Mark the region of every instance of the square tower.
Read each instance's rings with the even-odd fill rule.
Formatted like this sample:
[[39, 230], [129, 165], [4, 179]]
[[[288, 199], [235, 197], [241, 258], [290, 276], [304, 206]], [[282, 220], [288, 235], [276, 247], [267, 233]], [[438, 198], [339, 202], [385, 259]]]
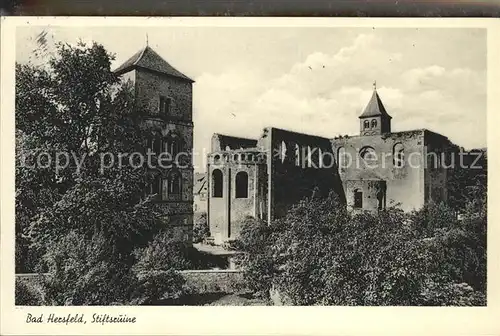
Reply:
[[141, 109], [147, 113], [146, 123], [152, 134], [145, 141], [152, 152], [158, 155], [166, 152], [169, 163], [157, 168], [160, 174], [150, 187], [150, 193], [155, 194], [155, 201], [161, 212], [166, 224], [172, 231], [173, 238], [178, 240], [191, 241], [192, 237], [193, 215], [193, 168], [192, 164], [193, 134], [192, 109], [192, 85], [194, 81], [177, 70], [147, 45], [115, 70], [116, 74], [132, 82], [137, 108]]

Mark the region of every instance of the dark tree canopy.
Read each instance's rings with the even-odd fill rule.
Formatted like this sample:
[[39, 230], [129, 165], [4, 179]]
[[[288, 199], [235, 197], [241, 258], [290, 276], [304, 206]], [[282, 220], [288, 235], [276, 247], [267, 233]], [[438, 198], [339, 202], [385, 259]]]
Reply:
[[[161, 231], [165, 224], [150, 197], [145, 197], [145, 190], [158, 173], [145, 166], [131, 165], [127, 159], [121, 166], [106, 161], [106, 170], [102, 165], [102, 158], [118, 157], [120, 153], [146, 153], [144, 140], [155, 131], [145, 127], [143, 110], [136, 105], [130, 84], [122, 82], [111, 70], [112, 55], [107, 52], [102, 45], [94, 43], [90, 46], [80, 43], [76, 45], [57, 44], [56, 51], [43, 66], [16, 64], [16, 272], [50, 271], [50, 275], [45, 284], [45, 297], [49, 304], [98, 304], [151, 302], [157, 290], [170, 291], [167, 285], [153, 291], [150, 286], [160, 280], [171, 285], [172, 292], [178, 292], [182, 281], [173, 270], [159, 274], [143, 271], [140, 277], [131, 268], [137, 262], [134, 250], [146, 247], [154, 235]], [[60, 167], [54, 165], [59, 158]]]

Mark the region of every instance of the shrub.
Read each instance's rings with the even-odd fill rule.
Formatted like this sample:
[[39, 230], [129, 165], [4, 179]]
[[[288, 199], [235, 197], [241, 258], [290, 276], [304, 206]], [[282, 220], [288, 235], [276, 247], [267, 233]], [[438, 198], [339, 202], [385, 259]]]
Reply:
[[185, 280], [179, 273], [172, 269], [167, 270], [159, 270], [143, 271], [137, 274], [137, 282], [136, 287], [132, 294], [131, 304], [136, 305], [148, 305], [155, 304], [162, 300], [169, 299], [176, 299], [182, 296], [185, 292], [184, 288]]
[[193, 243], [197, 243], [202, 242], [207, 238], [210, 236], [210, 230], [208, 224], [207, 218], [207, 214], [208, 213], [205, 212], [201, 213], [195, 214], [193, 230]]
[[51, 305], [108, 305], [112, 303], [128, 303], [130, 290], [134, 286], [135, 279], [130, 270], [130, 266], [123, 260], [112, 254], [112, 250], [106, 240], [98, 234], [91, 239], [86, 239], [77, 233], [70, 233], [57, 242], [53, 243], [44, 257], [46, 263], [49, 269], [49, 275], [43, 282], [46, 304]]
[[135, 250], [135, 256], [137, 259], [137, 263], [133, 266], [134, 272], [138, 273], [150, 271], [154, 270], [159, 271], [166, 271], [170, 269], [180, 270], [189, 269], [193, 267], [191, 260], [191, 255], [193, 252], [187, 243], [180, 241], [176, 241], [171, 238], [168, 232], [161, 232], [154, 237], [147, 247]]
[[416, 212], [409, 214], [393, 207], [376, 213], [350, 214], [333, 194], [326, 198], [312, 198], [301, 201], [284, 217], [274, 221], [269, 225], [250, 221], [242, 229], [240, 243], [246, 253], [240, 260], [248, 286], [256, 292], [267, 295], [272, 288], [273, 295], [292, 305], [484, 305], [486, 278], [486, 249], [485, 242], [486, 212], [474, 207], [462, 222], [456, 221], [452, 211], [444, 205], [431, 204]]
[[15, 286], [15, 304], [25, 306], [37, 306], [42, 304], [42, 298], [40, 292], [28, 285], [24, 282], [20, 280], [16, 279]]

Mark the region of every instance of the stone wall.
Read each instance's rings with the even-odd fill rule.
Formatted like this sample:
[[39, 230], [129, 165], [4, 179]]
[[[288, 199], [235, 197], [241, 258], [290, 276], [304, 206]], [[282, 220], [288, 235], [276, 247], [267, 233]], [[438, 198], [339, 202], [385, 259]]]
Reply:
[[[208, 220], [211, 234], [216, 244], [221, 244], [228, 240], [238, 238], [241, 229], [241, 225], [245, 218], [249, 216], [260, 218], [264, 216], [265, 200], [265, 192], [261, 186], [266, 183], [266, 160], [264, 155], [256, 150], [247, 149], [239, 150], [217, 151], [210, 154], [208, 160], [209, 164], [207, 169], [208, 173]], [[246, 173], [248, 178], [247, 197], [236, 197], [236, 177], [239, 172]], [[222, 173], [222, 197], [214, 197], [214, 173]]]
[[198, 293], [217, 293], [215, 292], [234, 293], [239, 292], [245, 288], [244, 284], [242, 271], [238, 270], [188, 270], [180, 272], [186, 281], [186, 285]]
[[333, 191], [338, 195], [341, 201], [345, 200], [342, 186], [329, 139], [321, 137], [273, 128], [266, 128], [260, 142], [268, 149], [270, 157], [268, 161], [271, 171], [269, 185], [271, 203], [269, 204], [270, 212], [269, 220], [285, 216], [290, 208], [305, 197], [311, 197], [315, 189], [324, 196]]
[[[452, 164], [451, 154], [459, 149], [458, 147], [452, 143], [445, 136], [426, 130], [425, 133], [425, 144], [427, 159], [424, 184], [425, 184], [425, 202], [446, 202], [448, 198], [448, 192], [447, 188], [448, 174], [446, 167]], [[455, 156], [455, 163], [459, 164], [458, 158]]]
[[[215, 293], [219, 292], [230, 293], [234, 293], [244, 289], [243, 273], [239, 270], [189, 270], [179, 271], [186, 281], [186, 285], [192, 290], [199, 294], [208, 293]], [[34, 274], [16, 274], [16, 281], [22, 281], [36, 289], [40, 289], [40, 284], [43, 274]]]
[[[419, 208], [424, 205], [424, 130], [400, 132], [390, 134], [367, 136], [351, 136], [333, 139], [332, 145], [339, 167], [340, 176], [343, 181], [364, 180], [381, 180], [386, 181], [386, 192], [387, 206], [399, 204], [403, 210], [408, 211]], [[393, 163], [393, 150], [397, 144], [401, 144], [404, 149], [405, 164], [401, 167], [396, 167]], [[366, 162], [360, 157], [360, 152], [367, 147], [373, 148], [376, 154], [376, 161]], [[350, 158], [351, 162], [339, 160], [339, 154], [341, 150], [346, 153], [346, 157]], [[407, 161], [411, 158], [411, 166]], [[350, 190], [345, 192], [353, 192]]]

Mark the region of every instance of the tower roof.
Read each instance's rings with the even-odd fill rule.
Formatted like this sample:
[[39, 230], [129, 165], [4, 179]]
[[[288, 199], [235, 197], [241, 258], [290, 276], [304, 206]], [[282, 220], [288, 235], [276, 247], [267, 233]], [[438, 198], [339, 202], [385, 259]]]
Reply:
[[147, 69], [164, 74], [170, 76], [194, 82], [194, 81], [173, 67], [152, 49], [148, 46], [139, 51], [130, 58], [115, 70], [114, 72], [119, 75], [127, 72], [136, 68], [142, 68]]
[[387, 117], [392, 118], [387, 112], [378, 94], [376, 89], [374, 89], [372, 96], [364, 111], [359, 117], [360, 118], [379, 116], [383, 116], [382, 115]]

